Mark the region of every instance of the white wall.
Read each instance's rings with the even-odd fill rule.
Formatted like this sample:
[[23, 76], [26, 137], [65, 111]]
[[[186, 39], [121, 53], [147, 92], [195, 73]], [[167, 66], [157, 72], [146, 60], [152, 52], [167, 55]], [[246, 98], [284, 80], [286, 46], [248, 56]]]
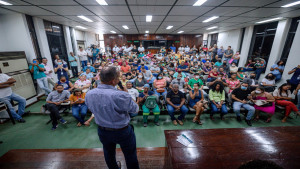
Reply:
[[286, 80], [291, 78], [292, 75], [288, 75], [288, 72], [299, 65], [300, 65], [300, 59], [299, 55], [300, 51], [300, 24], [298, 24], [297, 30], [291, 48], [288, 58], [282, 77], [281, 83], [287, 82], [286, 81]]
[[251, 42], [252, 39], [254, 26], [249, 26], [245, 28], [244, 38], [242, 44], [240, 59], [239, 63], [239, 67], [243, 67], [246, 64], [250, 48]]
[[234, 29], [236, 30], [232, 30], [224, 32], [220, 32], [218, 35], [218, 41], [217, 46], [219, 47], [223, 46], [225, 50], [226, 50], [228, 46], [232, 46], [231, 47], [234, 52], [235, 53], [238, 49], [239, 51], [240, 44], [241, 42], [242, 32], [241, 30], [243, 29]]
[[96, 40], [96, 34], [89, 32], [85, 32], [85, 43], [86, 47], [92, 46], [91, 45], [91, 44], [98, 45], [98, 42]]
[[75, 30], [76, 39], [79, 40], [84, 41], [85, 40], [84, 36], [84, 32], [83, 31]]
[[1, 27], [0, 32], [1, 37], [0, 42], [1, 40], [1, 46], [0, 51], [25, 51], [26, 57], [27, 55], [27, 61], [32, 63], [32, 59], [36, 58], [36, 54], [35, 54], [27, 24], [25, 15], [16, 13], [17, 14], [14, 14], [0, 15], [0, 23]]

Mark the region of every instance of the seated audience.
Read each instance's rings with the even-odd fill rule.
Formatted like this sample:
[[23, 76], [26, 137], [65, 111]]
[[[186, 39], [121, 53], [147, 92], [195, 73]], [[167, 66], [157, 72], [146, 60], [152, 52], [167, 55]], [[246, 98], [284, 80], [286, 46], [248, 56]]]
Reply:
[[122, 73], [124, 74], [128, 74], [131, 70], [131, 67], [130, 66], [125, 63], [127, 62], [122, 62], [122, 64], [121, 68], [120, 68]]
[[[85, 103], [85, 97], [86, 93], [83, 93], [81, 89], [75, 89], [73, 93], [70, 97], [69, 99], [72, 106], [72, 113], [73, 115], [77, 120], [78, 121], [77, 126], [79, 127], [83, 125], [84, 125], [84, 119], [87, 113], [88, 108]], [[80, 112], [80, 116], [79, 114]]]
[[242, 67], [240, 67], [238, 68], [237, 77], [238, 80], [243, 80], [245, 77], [244, 72], [243, 74], [244, 71]]
[[258, 121], [259, 119], [259, 115], [260, 111], [264, 112], [268, 114], [268, 117], [266, 121], [264, 122], [268, 123], [271, 122], [271, 119], [275, 112], [275, 100], [273, 96], [269, 93], [267, 93], [263, 87], [257, 87], [255, 91], [251, 92], [252, 100], [252, 101], [255, 105], [254, 106], [256, 113], [255, 121]]
[[156, 63], [150, 68], [150, 70], [153, 75], [153, 76], [158, 77], [156, 76], [160, 73], [160, 69]]
[[248, 83], [249, 85], [249, 89], [252, 91], [256, 89], [259, 85], [258, 86], [258, 81], [254, 79], [256, 79], [256, 74], [255, 73], [251, 73], [250, 76], [250, 78], [245, 78], [243, 81], [243, 83]]
[[186, 78], [186, 74], [182, 72], [180, 68], [179, 68], [176, 70], [178, 71], [173, 74], [173, 78], [177, 78], [178, 74], [181, 74], [182, 79], [184, 80]]
[[249, 71], [254, 71], [254, 64], [256, 63], [251, 60], [253, 59], [249, 59], [245, 65], [244, 70], [243, 68], [244, 72]]
[[269, 73], [269, 75], [268, 73], [262, 81], [261, 84], [267, 92], [273, 92], [275, 89], [275, 85], [274, 87], [275, 83], [275, 79], [276, 77], [271, 73]]
[[298, 84], [298, 86], [294, 91], [294, 95], [298, 96], [297, 97], [297, 102], [298, 100], [297, 104], [297, 107], [299, 111], [300, 109], [300, 84]]
[[91, 85], [91, 81], [87, 80], [85, 75], [81, 75], [80, 78], [81, 79], [78, 79], [75, 83], [74, 87], [77, 89], [80, 89], [85, 93], [89, 91]]
[[271, 72], [276, 78], [275, 80], [276, 82], [280, 80], [282, 76], [282, 74], [284, 70], [285, 66], [284, 67], [285, 62], [281, 60], [276, 63], [278, 64], [274, 64], [271, 68], [270, 70]]
[[255, 108], [249, 104], [248, 103], [250, 97], [247, 96], [251, 94], [251, 93], [249, 89], [249, 85], [246, 83], [244, 83], [237, 88], [232, 91], [231, 95], [233, 103], [233, 111], [235, 112], [237, 117], [237, 121], [241, 122], [240, 111], [242, 107], [248, 111], [247, 116], [245, 119], [246, 123], [250, 126], [252, 126], [251, 120], [255, 112]]
[[299, 115], [300, 115], [300, 114], [299, 110], [298, 110], [296, 105], [292, 102], [292, 98], [293, 98], [292, 94], [290, 90], [291, 86], [289, 84], [285, 83], [286, 84], [283, 84], [277, 89], [273, 92], [273, 95], [276, 101], [275, 100], [276, 105], [281, 106], [285, 108], [285, 115], [283, 119], [282, 118], [282, 122], [286, 122], [287, 119], [291, 112], [292, 111], [293, 111]]
[[87, 63], [87, 66], [84, 67], [80, 73], [80, 74], [84, 72], [88, 69], [90, 69], [91, 72], [94, 73], [97, 71], [95, 69], [92, 65], [91, 67], [91, 63]]
[[150, 87], [149, 84], [145, 84], [144, 86], [144, 90], [143, 92], [139, 94], [138, 102], [136, 103], [141, 104], [142, 104], [143, 113], [143, 117], [144, 127], [147, 127], [148, 123], [148, 117], [150, 113], [150, 110], [152, 110], [154, 115], [154, 121], [155, 125], [159, 126], [160, 125], [158, 121], [159, 121], [160, 110], [158, 105], [156, 101], [156, 97], [152, 91], [150, 91]]
[[55, 89], [57, 85], [63, 85], [64, 89], [64, 90], [68, 90], [70, 93], [74, 88], [73, 84], [69, 81], [67, 80], [65, 76], [61, 76], [60, 80], [56, 83], [55, 87]]
[[[175, 84], [174, 83], [172, 90], [170, 90], [167, 94], [167, 100], [166, 98], [167, 105], [167, 109], [172, 121], [175, 126], [177, 125], [177, 120], [180, 125], [183, 125], [183, 120], [185, 117], [185, 116], [189, 110], [188, 109], [184, 104], [185, 104], [185, 98], [184, 94], [180, 91], [179, 90], [179, 85]], [[174, 115], [175, 110], [176, 111], [180, 111], [181, 112], [180, 116], [176, 119]]]
[[195, 123], [199, 123], [197, 124], [202, 125], [202, 122], [200, 121], [200, 117], [204, 110], [203, 104], [204, 96], [202, 90], [200, 90], [200, 86], [199, 83], [195, 83], [193, 86], [193, 91], [192, 89], [189, 93], [189, 95], [191, 99], [189, 101], [189, 106], [194, 109], [196, 110], [196, 114], [192, 121]]
[[256, 77], [256, 80], [259, 80], [261, 73], [265, 70], [266, 64], [265, 60], [263, 59], [257, 59], [255, 64], [254, 65]]
[[[121, 82], [123, 87], [126, 86], [127, 81], [128, 81], [125, 74], [124, 74], [120, 76], [120, 82]], [[122, 74], [122, 73], [121, 72], [121, 74]]]
[[179, 91], [183, 92], [181, 93], [185, 93], [187, 92], [186, 89], [186, 82], [182, 79], [182, 75], [180, 74], [179, 73], [176, 79], [175, 77], [172, 81], [170, 86], [168, 87], [171, 89], [173, 89], [173, 85], [176, 84], [179, 86]]
[[90, 82], [94, 77], [94, 76], [90, 69], [88, 67], [85, 72], [81, 73], [80, 76], [85, 75], [88, 80], [89, 78]]
[[133, 82], [127, 81], [126, 86], [126, 88], [128, 92], [131, 96], [134, 101], [136, 102], [139, 95], [139, 91], [136, 89], [131, 86], [133, 86], [132, 83]]
[[207, 81], [208, 82], [215, 81], [213, 80], [217, 79], [218, 75], [218, 71], [217, 67], [214, 67], [209, 73]]
[[59, 113], [59, 109], [61, 108], [61, 104], [69, 101], [70, 94], [68, 91], [64, 90], [64, 86], [59, 84], [59, 85], [56, 86], [56, 90], [52, 91], [48, 96], [46, 100], [46, 107], [50, 112], [50, 117], [52, 121], [52, 129], [50, 130], [55, 130], [58, 126], [58, 122], [56, 121], [60, 121], [63, 125], [64, 124], [68, 123], [61, 117]]
[[141, 67], [141, 72], [143, 73], [143, 77], [147, 80], [147, 83], [152, 84], [156, 78], [154, 77], [153, 76], [150, 70], [146, 70], [145, 67]]
[[200, 77], [198, 73], [195, 73], [193, 78], [189, 80], [187, 87], [191, 90], [193, 89], [195, 83], [199, 84], [200, 89], [202, 89], [203, 85], [203, 82], [200, 78]]
[[142, 72], [140, 72], [139, 71], [138, 76], [135, 80], [133, 84], [133, 85], [139, 92], [143, 92], [144, 88], [144, 85], [147, 84], [147, 81], [144, 77]]
[[238, 66], [237, 68], [236, 63], [232, 63], [229, 69], [230, 70], [230, 74], [235, 73], [239, 72], [238, 71]]
[[293, 92], [297, 87], [300, 83], [300, 65], [298, 65], [298, 66], [294, 68], [290, 71], [288, 72], [289, 76], [291, 74], [293, 74], [291, 78], [288, 82], [289, 82], [290, 85], [291, 83], [291, 91]]
[[68, 68], [67, 64], [63, 64], [62, 60], [60, 59], [57, 60], [57, 65], [55, 65], [54, 71], [57, 75], [57, 77], [59, 80], [61, 76], [65, 76], [67, 80], [69, 80], [68, 73]]
[[234, 89], [239, 88], [240, 84], [240, 82], [237, 78], [236, 79], [237, 75], [238, 74], [234, 73], [232, 75], [231, 73], [231, 78], [227, 79], [226, 82], [228, 85], [229, 89], [229, 93], [231, 93]]
[[211, 102], [211, 107], [212, 109], [210, 115], [210, 119], [213, 120], [214, 120], [213, 115], [218, 112], [220, 112], [221, 120], [225, 119], [224, 118], [224, 115], [228, 113], [227, 106], [226, 108], [225, 101], [225, 92], [223, 84], [220, 82], [216, 82], [211, 88], [209, 92], [209, 98]]

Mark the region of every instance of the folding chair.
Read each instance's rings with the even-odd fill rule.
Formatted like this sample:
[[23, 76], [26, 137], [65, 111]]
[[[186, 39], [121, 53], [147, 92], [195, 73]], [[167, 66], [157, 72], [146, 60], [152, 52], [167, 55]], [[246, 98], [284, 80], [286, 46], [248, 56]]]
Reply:
[[[66, 102], [68, 103], [62, 103], [60, 108], [59, 111], [60, 114], [64, 113], [66, 116], [69, 112], [66, 110], [69, 110], [70, 112], [71, 109], [70, 101]], [[46, 105], [43, 105], [42, 108], [43, 110], [41, 111], [45, 114], [50, 114], [50, 111], [48, 110]], [[46, 124], [46, 125], [50, 123], [52, 120], [50, 119]]]
[[14, 118], [13, 118], [10, 110], [6, 104], [2, 102], [0, 102], [0, 111], [4, 111], [3, 110], [7, 111], [7, 112], [9, 116], [9, 118], [0, 118], [1, 119], [10, 119], [15, 126], [15, 122]]

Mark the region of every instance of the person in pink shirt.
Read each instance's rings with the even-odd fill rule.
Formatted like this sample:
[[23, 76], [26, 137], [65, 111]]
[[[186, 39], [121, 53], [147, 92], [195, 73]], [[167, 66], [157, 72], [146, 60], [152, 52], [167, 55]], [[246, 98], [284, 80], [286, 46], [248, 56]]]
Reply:
[[231, 74], [231, 78], [227, 79], [226, 82], [227, 83], [229, 88], [230, 88], [229, 93], [231, 93], [234, 89], [239, 87], [240, 86], [240, 82], [237, 78], [236, 79], [237, 75], [238, 74], [235, 73]]

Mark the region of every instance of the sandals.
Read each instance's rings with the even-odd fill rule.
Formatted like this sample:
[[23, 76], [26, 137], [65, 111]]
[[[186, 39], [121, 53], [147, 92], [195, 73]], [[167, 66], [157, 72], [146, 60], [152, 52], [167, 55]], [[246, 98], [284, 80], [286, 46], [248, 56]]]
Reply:
[[255, 122], [259, 121], [259, 117], [257, 117], [253, 119], [255, 120], [253, 121], [257, 121]]
[[272, 121], [270, 118], [269, 118], [264, 122], [269, 123]]
[[193, 123], [196, 123], [198, 120], [198, 116], [195, 116], [193, 119]]
[[200, 125], [204, 124], [200, 121], [200, 119], [196, 122]]

